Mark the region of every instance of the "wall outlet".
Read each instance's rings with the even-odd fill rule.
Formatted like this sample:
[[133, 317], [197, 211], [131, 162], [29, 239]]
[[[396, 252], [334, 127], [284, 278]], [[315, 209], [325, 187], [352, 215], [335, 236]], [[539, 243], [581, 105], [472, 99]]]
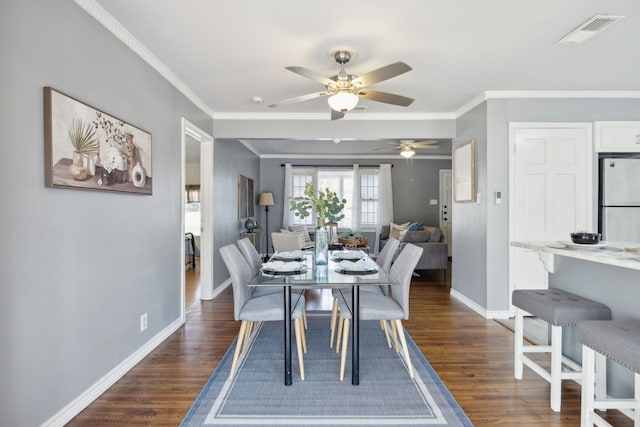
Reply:
[[145, 313], [141, 315], [140, 320], [140, 331], [142, 332], [146, 330], [148, 325], [148, 320], [147, 313]]

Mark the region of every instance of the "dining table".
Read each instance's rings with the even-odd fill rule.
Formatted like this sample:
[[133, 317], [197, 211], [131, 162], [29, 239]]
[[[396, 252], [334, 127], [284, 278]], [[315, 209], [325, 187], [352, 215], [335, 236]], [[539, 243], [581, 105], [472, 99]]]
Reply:
[[351, 311], [352, 321], [351, 325], [352, 355], [352, 385], [359, 385], [359, 365], [360, 357], [359, 350], [360, 328], [359, 313], [360, 287], [375, 286], [393, 286], [399, 284], [389, 274], [379, 267], [368, 254], [360, 250], [354, 251], [337, 250], [329, 252], [328, 264], [316, 265], [313, 251], [276, 252], [257, 274], [248, 282], [251, 287], [275, 287], [279, 286], [283, 288], [284, 319], [284, 384], [289, 387], [292, 383], [291, 355], [292, 351], [291, 328], [291, 313], [302, 300], [299, 293], [295, 293], [296, 297], [293, 302], [291, 289], [339, 289], [342, 298], [347, 298], [342, 290], [351, 290]]

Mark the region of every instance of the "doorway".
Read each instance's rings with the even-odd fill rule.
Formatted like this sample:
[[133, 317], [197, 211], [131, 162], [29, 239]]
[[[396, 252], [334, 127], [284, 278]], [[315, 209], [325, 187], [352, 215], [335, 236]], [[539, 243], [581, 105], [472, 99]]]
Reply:
[[183, 267], [186, 271], [182, 276], [181, 290], [182, 298], [182, 314], [183, 320], [186, 308], [193, 303], [205, 299], [211, 299], [213, 292], [212, 268], [213, 230], [212, 223], [213, 201], [212, 195], [213, 181], [213, 138], [191, 123], [183, 118], [182, 123], [182, 203], [181, 208], [182, 216], [181, 223], [184, 236], [182, 240]]

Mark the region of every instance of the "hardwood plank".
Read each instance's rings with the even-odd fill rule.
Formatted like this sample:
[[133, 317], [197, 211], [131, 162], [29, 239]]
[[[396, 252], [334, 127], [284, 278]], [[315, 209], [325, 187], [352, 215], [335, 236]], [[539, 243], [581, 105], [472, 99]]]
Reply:
[[[497, 322], [484, 319], [449, 295], [450, 275], [444, 279], [441, 271], [421, 273], [422, 277], [413, 279], [410, 296], [410, 319], [404, 322], [405, 327], [471, 420], [477, 426], [495, 425], [512, 426], [578, 426], [580, 419], [580, 386], [573, 382], [564, 381], [562, 391], [562, 412], [556, 413], [549, 408], [549, 384], [525, 367], [523, 381], [513, 379], [513, 333]], [[188, 308], [187, 323], [177, 331], [119, 381], [71, 421], [68, 426], [143, 426], [175, 426], [179, 424], [238, 332], [240, 323], [233, 320], [233, 299], [230, 287], [213, 301], [197, 301]], [[321, 293], [315, 291], [308, 300], [313, 309], [330, 309], [331, 300]], [[631, 426], [633, 422], [618, 412], [610, 410], [606, 415], [609, 422], [616, 426]], [[197, 288], [193, 281], [198, 281], [197, 269], [186, 272], [188, 290]]]

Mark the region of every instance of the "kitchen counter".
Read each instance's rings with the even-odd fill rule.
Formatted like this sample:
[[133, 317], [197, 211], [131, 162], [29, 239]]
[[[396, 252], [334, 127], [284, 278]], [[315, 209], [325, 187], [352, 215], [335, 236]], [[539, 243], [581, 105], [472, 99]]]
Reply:
[[[639, 318], [640, 285], [640, 252], [624, 250], [626, 248], [640, 248], [640, 242], [605, 242], [601, 248], [585, 248], [573, 245], [570, 241], [565, 242], [551, 241], [512, 241], [511, 246], [536, 252], [548, 273], [548, 287], [560, 289], [603, 303], [611, 309], [613, 319]], [[630, 371], [609, 360], [608, 365], [608, 394], [617, 397], [632, 397], [634, 388], [634, 378]], [[580, 362], [582, 349], [575, 337], [573, 328], [569, 327], [563, 333], [563, 354], [573, 360]]]
[[[566, 257], [573, 258], [620, 267], [640, 270], [640, 243], [634, 242], [606, 242], [600, 247], [587, 247], [591, 245], [575, 245], [570, 242], [546, 241], [512, 241], [511, 246], [529, 249], [538, 252], [541, 260], [549, 272], [554, 273], [554, 268], [553, 255], [560, 255]], [[627, 249], [636, 249], [636, 251], [624, 250]]]

